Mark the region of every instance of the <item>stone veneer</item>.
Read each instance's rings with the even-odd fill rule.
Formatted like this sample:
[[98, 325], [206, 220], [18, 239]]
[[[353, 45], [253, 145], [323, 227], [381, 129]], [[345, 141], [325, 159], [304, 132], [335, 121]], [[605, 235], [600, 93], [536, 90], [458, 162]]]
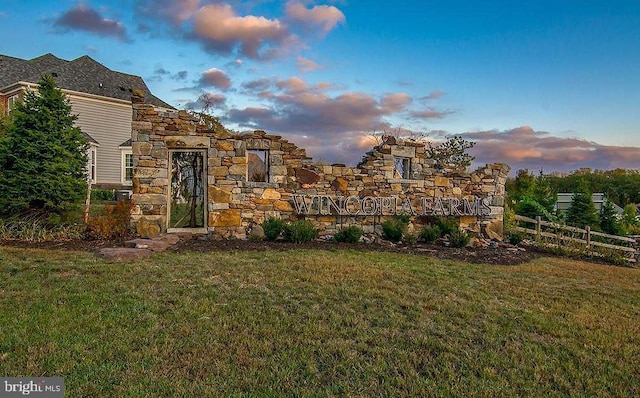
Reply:
[[[398, 140], [388, 137], [364, 156], [357, 167], [346, 167], [340, 164], [326, 165], [315, 163], [306, 154], [305, 150], [279, 136], [257, 131], [250, 134], [235, 135], [207, 130], [185, 111], [163, 112], [134, 95], [133, 99], [132, 149], [134, 158], [132, 223], [141, 237], [153, 237], [166, 231], [169, 194], [169, 150], [174, 149], [207, 150], [207, 231], [223, 238], [246, 238], [249, 227], [271, 216], [289, 220], [306, 218], [318, 227], [321, 235], [331, 235], [345, 225], [359, 224], [367, 233], [380, 233], [380, 224], [386, 216], [349, 216], [332, 214], [314, 215], [300, 215], [294, 210], [293, 195], [325, 195], [333, 197], [398, 197], [399, 204], [407, 198], [417, 206], [421, 198], [452, 198], [474, 200], [482, 197], [491, 213], [479, 216], [459, 216], [461, 228], [489, 238], [502, 239], [504, 188], [509, 167], [503, 164], [491, 164], [472, 172], [444, 172], [436, 169], [434, 161], [426, 157], [424, 143]], [[268, 150], [269, 162], [268, 182], [248, 182], [247, 177], [247, 150]], [[409, 179], [395, 178], [394, 156], [410, 159]], [[424, 224], [433, 218], [417, 215], [411, 219], [414, 224]]]

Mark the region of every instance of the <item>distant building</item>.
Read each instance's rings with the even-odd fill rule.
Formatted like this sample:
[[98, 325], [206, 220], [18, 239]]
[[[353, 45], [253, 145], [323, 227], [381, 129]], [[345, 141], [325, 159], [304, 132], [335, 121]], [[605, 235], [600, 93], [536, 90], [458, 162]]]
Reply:
[[[557, 214], [563, 213], [567, 211], [571, 205], [574, 193], [558, 193], [555, 207]], [[604, 193], [592, 193], [592, 201], [594, 205], [597, 212], [600, 212], [604, 204], [608, 201]], [[623, 210], [621, 207], [612, 202], [611, 203], [617, 214], [622, 214]]]
[[57, 85], [69, 98], [72, 108], [72, 113], [78, 116], [76, 124], [89, 140], [90, 146], [88, 153], [88, 176], [92, 184], [112, 188], [132, 186], [133, 160], [131, 148], [132, 90], [137, 89], [145, 93], [145, 100], [153, 105], [169, 110], [174, 110], [172, 106], [153, 95], [141, 77], [114, 71], [102, 65], [88, 56], [83, 56], [71, 61], [61, 59], [51, 54], [46, 54], [28, 61], [0, 54], [0, 112], [9, 113], [14, 103], [22, 99], [24, 90], [28, 88], [35, 90], [42, 75], [47, 74], [53, 77]]

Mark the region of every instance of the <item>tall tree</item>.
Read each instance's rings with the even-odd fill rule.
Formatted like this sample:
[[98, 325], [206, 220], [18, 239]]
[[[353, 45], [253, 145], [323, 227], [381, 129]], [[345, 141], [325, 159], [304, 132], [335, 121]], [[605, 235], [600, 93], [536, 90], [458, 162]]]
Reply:
[[73, 125], [77, 117], [71, 114], [70, 102], [63, 92], [57, 87], [52, 77], [44, 75], [39, 82], [37, 93], [28, 89], [24, 95], [24, 101], [17, 104], [12, 110], [10, 123], [3, 125], [4, 134], [0, 134], [0, 214], [7, 215], [33, 209], [59, 213], [64, 210], [66, 204], [80, 200], [83, 196], [86, 188], [87, 142], [80, 129]]
[[600, 227], [602, 231], [609, 234], [618, 235], [623, 235], [623, 229], [614, 208], [612, 203], [608, 200], [605, 200], [600, 211], [599, 217], [600, 221]]
[[587, 190], [583, 184], [580, 185], [573, 195], [571, 204], [567, 211], [565, 218], [567, 224], [580, 228], [584, 228], [587, 226], [599, 228], [599, 217], [592, 199], [591, 193]]

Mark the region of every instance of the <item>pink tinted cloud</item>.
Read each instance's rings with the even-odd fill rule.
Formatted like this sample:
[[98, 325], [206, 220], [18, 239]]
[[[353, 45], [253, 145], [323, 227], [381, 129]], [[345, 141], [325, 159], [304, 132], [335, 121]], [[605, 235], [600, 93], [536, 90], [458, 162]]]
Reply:
[[92, 33], [100, 36], [109, 37], [113, 37], [121, 41], [129, 41], [125, 26], [118, 21], [111, 19], [105, 18], [92, 8], [81, 3], [66, 11], [61, 17], [54, 21], [53, 27], [61, 32], [65, 32], [69, 30], [79, 30]]
[[297, 59], [297, 65], [300, 70], [305, 73], [322, 69], [322, 67], [315, 62], [300, 56]]
[[421, 96], [420, 100], [425, 101], [440, 99], [442, 97], [447, 93], [441, 90], [435, 90], [431, 92], [426, 96], [422, 97]]
[[536, 131], [528, 125], [503, 132], [493, 130], [489, 131], [473, 132], [461, 134], [464, 138], [476, 142], [476, 146], [471, 151], [476, 158], [478, 164], [499, 162], [509, 164], [512, 168], [512, 173], [520, 169], [538, 170], [542, 169], [546, 172], [558, 171], [565, 172], [576, 170], [585, 167], [596, 169], [632, 168], [637, 169], [640, 165], [640, 148], [632, 147], [609, 146], [573, 137], [568, 138], [552, 136], [548, 132]]
[[200, 5], [200, 0], [137, 0], [135, 7], [138, 14], [149, 17], [159, 18], [170, 23], [175, 26], [179, 25], [191, 18]]
[[203, 72], [198, 84], [199, 87], [216, 87], [223, 90], [228, 90], [231, 86], [231, 81], [225, 72], [216, 68], [212, 68], [204, 72]]
[[384, 131], [391, 132], [400, 131], [409, 135], [417, 133], [408, 129], [400, 129], [390, 121], [395, 117], [405, 117], [412, 109], [413, 97], [403, 92], [396, 92], [380, 95], [351, 91], [327, 82], [309, 84], [304, 78], [292, 77], [287, 79], [263, 78], [243, 83], [242, 88], [244, 94], [254, 98], [258, 106], [230, 108], [222, 118], [225, 123], [233, 123], [241, 129], [262, 129], [275, 134], [282, 134], [295, 143], [308, 149], [310, 155], [324, 160], [350, 164], [356, 164], [365, 152], [373, 146], [372, 134]]
[[252, 59], [262, 59], [272, 57], [283, 51], [289, 46], [296, 42], [296, 38], [290, 33], [285, 25], [276, 19], [270, 19], [260, 16], [238, 16], [229, 4], [207, 4], [196, 11], [193, 18], [193, 36], [201, 41], [207, 50], [213, 52], [231, 53], [235, 50]]
[[309, 10], [302, 2], [295, 0], [287, 2], [285, 11], [288, 18], [294, 22], [306, 25], [312, 25], [319, 26], [324, 34], [333, 29], [338, 23], [344, 23], [346, 19], [344, 14], [337, 8], [333, 6], [323, 5], [312, 6]]
[[381, 100], [381, 106], [386, 109], [392, 112], [396, 112], [401, 111], [411, 104], [412, 100], [411, 96], [405, 93], [386, 94]]

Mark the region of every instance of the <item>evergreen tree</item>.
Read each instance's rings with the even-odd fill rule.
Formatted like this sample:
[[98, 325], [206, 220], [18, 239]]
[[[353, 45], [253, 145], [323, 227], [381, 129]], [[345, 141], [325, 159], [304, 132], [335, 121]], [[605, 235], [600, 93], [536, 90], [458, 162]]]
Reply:
[[71, 106], [69, 100], [56, 85], [52, 77], [44, 75], [39, 82], [38, 93], [28, 90], [24, 93], [24, 102], [16, 104], [10, 115], [10, 122], [1, 126], [5, 133], [0, 135], [0, 214], [8, 215], [27, 210], [40, 210], [59, 213], [64, 209], [66, 204], [77, 201], [83, 197], [86, 188], [87, 142], [80, 129], [72, 125], [77, 117], [71, 114]]
[[544, 219], [554, 221], [553, 213], [555, 201], [555, 196], [552, 191], [548, 178], [541, 171], [538, 177], [535, 177], [526, 169], [518, 171], [515, 179], [507, 185], [508, 198], [516, 214], [532, 218], [539, 216]]
[[470, 166], [475, 157], [469, 154], [467, 151], [475, 146], [475, 142], [469, 141], [460, 136], [449, 137], [445, 142], [435, 145], [429, 142], [427, 143], [426, 152], [428, 157], [436, 162], [435, 167], [439, 169], [448, 170], [463, 170]]
[[606, 199], [600, 211], [599, 217], [600, 219], [600, 227], [603, 232], [610, 234], [617, 235], [623, 235], [623, 229], [620, 222], [617, 217], [617, 213], [616, 213], [612, 203]]
[[584, 228], [587, 226], [599, 228], [599, 223], [598, 214], [593, 203], [591, 195], [584, 187], [580, 187], [573, 193], [572, 202], [565, 216], [565, 220], [567, 224], [580, 228]]

